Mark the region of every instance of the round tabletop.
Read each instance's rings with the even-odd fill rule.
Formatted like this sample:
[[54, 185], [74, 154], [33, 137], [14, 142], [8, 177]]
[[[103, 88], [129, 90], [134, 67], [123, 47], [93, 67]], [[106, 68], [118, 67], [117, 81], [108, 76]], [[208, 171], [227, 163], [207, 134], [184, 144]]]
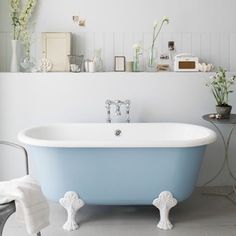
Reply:
[[207, 114], [201, 117], [203, 118], [203, 119], [209, 122], [211, 122], [221, 124], [236, 124], [236, 114], [232, 114], [231, 113], [230, 118], [226, 119], [220, 119], [212, 118], [208, 117], [212, 114]]

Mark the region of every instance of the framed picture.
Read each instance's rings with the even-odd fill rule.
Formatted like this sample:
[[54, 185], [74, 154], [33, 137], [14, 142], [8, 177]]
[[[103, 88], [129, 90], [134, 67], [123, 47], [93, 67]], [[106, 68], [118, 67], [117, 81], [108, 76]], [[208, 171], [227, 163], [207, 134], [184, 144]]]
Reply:
[[125, 68], [126, 66], [126, 58], [123, 56], [115, 56], [114, 61], [114, 71], [119, 72], [123, 72], [127, 69]]
[[42, 33], [42, 48], [43, 58], [50, 60], [52, 63], [52, 71], [61, 72], [66, 72], [70, 71], [69, 61], [68, 59], [68, 55], [71, 55], [71, 33], [64, 33], [44, 32], [46, 33]]

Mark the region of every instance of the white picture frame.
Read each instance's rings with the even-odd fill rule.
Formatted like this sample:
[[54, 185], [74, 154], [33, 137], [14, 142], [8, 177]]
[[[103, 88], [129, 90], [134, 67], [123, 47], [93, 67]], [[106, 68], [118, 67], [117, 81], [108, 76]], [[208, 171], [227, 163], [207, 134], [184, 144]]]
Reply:
[[71, 33], [67, 32], [43, 32], [42, 35], [42, 50], [43, 58], [46, 59], [50, 60], [52, 63], [52, 67], [51, 71], [58, 72], [68, 72], [70, 71], [70, 67], [68, 57], [68, 55], [71, 55]]

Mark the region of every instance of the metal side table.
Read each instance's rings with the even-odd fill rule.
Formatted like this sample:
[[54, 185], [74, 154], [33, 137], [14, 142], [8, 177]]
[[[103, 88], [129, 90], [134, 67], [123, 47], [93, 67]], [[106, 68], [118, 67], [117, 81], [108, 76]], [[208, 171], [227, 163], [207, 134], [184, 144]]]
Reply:
[[[224, 148], [224, 159], [222, 164], [219, 170], [215, 175], [214, 177], [213, 177], [202, 186], [206, 186], [218, 178], [222, 172], [225, 168], [227, 169], [230, 176], [235, 182], [235, 183], [229, 191], [218, 191], [220, 190], [214, 191], [204, 191], [201, 193], [211, 195], [222, 196], [227, 198], [233, 202], [235, 205], [236, 203], [236, 178], [231, 169], [229, 163], [229, 150], [231, 138], [234, 130], [236, 126], [236, 114], [231, 114], [230, 118], [228, 119], [213, 119], [208, 116], [211, 114], [207, 114], [202, 117], [202, 118], [207, 121], [211, 123], [217, 130], [223, 142]], [[231, 125], [231, 128], [228, 134], [225, 137], [219, 126], [220, 125]]]

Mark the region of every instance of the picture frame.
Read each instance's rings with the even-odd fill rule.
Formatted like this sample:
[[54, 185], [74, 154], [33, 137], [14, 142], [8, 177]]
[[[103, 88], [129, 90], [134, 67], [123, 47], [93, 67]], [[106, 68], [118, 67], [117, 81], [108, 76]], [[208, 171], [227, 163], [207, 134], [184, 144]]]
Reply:
[[117, 72], [125, 72], [126, 70], [126, 60], [125, 56], [115, 56], [114, 59], [114, 71]]
[[69, 72], [70, 70], [70, 63], [69, 65], [68, 55], [71, 55], [71, 33], [69, 32], [43, 32], [42, 35], [42, 54], [44, 59], [49, 59], [52, 63], [52, 70], [50, 71], [57, 72]]

